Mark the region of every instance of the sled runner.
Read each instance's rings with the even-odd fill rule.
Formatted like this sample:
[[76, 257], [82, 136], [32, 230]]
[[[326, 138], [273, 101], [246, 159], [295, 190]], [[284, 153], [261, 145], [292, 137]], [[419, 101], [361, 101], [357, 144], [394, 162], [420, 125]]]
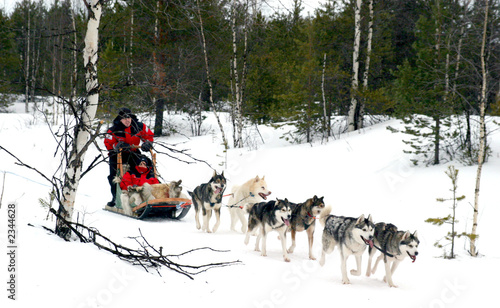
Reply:
[[[112, 212], [139, 219], [152, 218], [157, 217], [175, 219], [179, 220], [186, 216], [191, 207], [192, 201], [186, 198], [159, 198], [143, 202], [137, 205], [131, 205], [132, 209], [132, 213], [130, 214], [124, 211], [120, 196], [122, 193], [119, 183], [116, 183], [117, 187], [115, 206], [111, 207], [106, 205], [104, 209]], [[118, 175], [121, 179], [124, 173], [121, 154], [121, 150], [118, 154]], [[157, 179], [156, 159], [156, 155], [151, 149], [150, 151], [152, 159], [151, 160], [155, 176]]]

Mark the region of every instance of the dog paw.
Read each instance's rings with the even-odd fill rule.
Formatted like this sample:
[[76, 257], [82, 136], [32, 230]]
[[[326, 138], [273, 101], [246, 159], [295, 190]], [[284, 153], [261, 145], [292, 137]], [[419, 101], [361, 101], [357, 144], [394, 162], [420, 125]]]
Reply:
[[291, 261], [289, 257], [284, 257], [284, 261], [286, 262], [290, 262]]
[[344, 284], [350, 284], [350, 283], [349, 279], [343, 279], [342, 282]]
[[320, 266], [324, 266], [325, 262], [325, 258], [321, 258], [319, 262]]
[[351, 275], [356, 276], [360, 276], [361, 273], [356, 270], [352, 270], [350, 271]]
[[267, 257], [267, 253], [261, 253], [261, 256], [266, 257]]
[[311, 256], [310, 254], [309, 259], [314, 261], [315, 259], [316, 261], [316, 257], [312, 255]]

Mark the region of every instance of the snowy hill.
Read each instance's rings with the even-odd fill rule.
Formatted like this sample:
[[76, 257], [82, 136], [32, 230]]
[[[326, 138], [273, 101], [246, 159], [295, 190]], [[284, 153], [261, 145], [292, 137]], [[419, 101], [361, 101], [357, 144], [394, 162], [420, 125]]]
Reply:
[[[294, 202], [301, 202], [315, 195], [322, 196], [334, 214], [357, 217], [361, 214], [371, 214], [376, 222], [392, 222], [401, 229], [418, 230], [420, 240], [419, 255], [415, 263], [406, 258], [392, 277], [399, 288], [390, 288], [382, 280], [384, 275], [383, 266], [371, 277], [350, 277], [351, 285], [342, 285], [338, 250], [327, 256], [325, 267], [308, 259], [307, 238], [304, 232], [297, 235], [297, 247], [289, 263], [283, 262], [280, 245], [275, 233], [268, 237], [268, 257], [263, 257], [253, 250], [255, 237], [245, 247], [243, 234], [230, 231], [230, 219], [227, 209], [222, 209], [221, 226], [216, 234], [203, 233], [195, 228], [193, 208], [182, 221], [158, 220], [139, 221], [103, 210], [103, 206], [111, 198], [107, 181], [108, 165], [102, 164], [82, 179], [78, 192], [76, 209], [80, 221], [96, 229], [116, 242], [133, 247], [138, 246], [130, 237], [139, 236], [139, 229], [151, 244], [169, 254], [177, 254], [194, 248], [205, 247], [228, 251], [219, 253], [203, 251], [181, 258], [180, 262], [191, 264], [240, 260], [241, 265], [213, 269], [195, 276], [193, 281], [168, 269], [148, 272], [138, 266], [133, 266], [90, 244], [63, 241], [42, 227], [54, 228], [55, 221], [40, 204], [39, 198], [48, 199], [50, 188], [38, 174], [18, 164], [7, 152], [0, 151], [0, 176], [4, 191], [0, 216], [0, 267], [0, 276], [4, 286], [0, 296], [0, 307], [106, 307], [183, 306], [206, 305], [210, 307], [318, 307], [339, 305], [381, 307], [490, 307], [499, 284], [493, 279], [500, 275], [500, 246], [496, 244], [495, 224], [500, 214], [499, 200], [500, 136], [497, 130], [492, 133], [489, 140], [493, 153], [483, 170], [480, 195], [479, 245], [480, 258], [470, 258], [467, 253], [468, 245], [463, 238], [457, 241], [455, 261], [441, 258], [443, 251], [432, 245], [449, 231], [447, 226], [437, 227], [423, 222], [427, 218], [449, 215], [449, 204], [436, 202], [436, 198], [449, 198], [451, 183], [445, 172], [448, 165], [427, 167], [413, 166], [403, 151], [402, 134], [389, 132], [385, 126], [402, 127], [401, 122], [394, 120], [371, 126], [359, 132], [344, 135], [325, 144], [292, 145], [279, 138], [283, 132], [261, 125], [258, 132], [249, 129], [248, 134], [255, 139], [253, 149], [232, 149], [224, 153], [218, 130], [212, 115], [208, 114], [203, 128], [209, 133], [200, 137], [187, 137], [189, 128], [183, 115], [166, 115], [183, 134], [159, 139], [189, 151], [192, 156], [205, 161], [219, 172], [223, 170], [228, 180], [227, 194], [233, 185], [238, 185], [257, 175], [265, 177], [273, 198], [286, 198]], [[0, 115], [0, 144], [27, 164], [48, 175], [55, 172], [59, 162], [54, 156], [56, 141], [41, 117], [17, 113]], [[158, 155], [158, 168], [165, 181], [183, 179], [184, 190], [191, 190], [211, 177], [213, 171], [206, 163], [185, 164], [163, 155]], [[458, 207], [458, 232], [470, 232], [477, 166], [468, 167], [453, 163], [459, 171], [458, 193], [467, 197]], [[7, 242], [8, 204], [17, 204], [17, 301], [8, 300], [10, 255]], [[322, 225], [317, 224], [314, 249], [316, 256], [320, 257]], [[87, 161], [98, 155], [98, 151], [92, 147], [87, 154]], [[231, 131], [228, 119], [223, 116], [228, 135]], [[356, 265], [352, 257], [348, 263], [348, 270]], [[366, 254], [363, 259], [363, 275], [367, 259]]]

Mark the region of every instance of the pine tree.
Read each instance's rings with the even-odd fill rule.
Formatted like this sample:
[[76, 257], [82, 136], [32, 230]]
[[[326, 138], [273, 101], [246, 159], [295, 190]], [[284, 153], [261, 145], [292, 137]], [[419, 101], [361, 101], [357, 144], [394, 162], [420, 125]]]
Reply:
[[[467, 235], [464, 233], [458, 235], [455, 229], [458, 222], [456, 219], [456, 209], [459, 202], [465, 199], [465, 195], [457, 196], [458, 180], [458, 176], [459, 170], [453, 166], [449, 166], [447, 171], [445, 173], [450, 179], [452, 183], [452, 189], [449, 190], [452, 192], [452, 197], [447, 199], [443, 198], [438, 198], [437, 201], [440, 202], [452, 201], [452, 214], [445, 217], [434, 218], [430, 218], [425, 221], [427, 222], [436, 225], [440, 226], [444, 224], [451, 224], [451, 230], [444, 238], [445, 241], [450, 242], [451, 246], [450, 254], [447, 257], [445, 252], [445, 257], [451, 259], [455, 258], [454, 248], [455, 246], [455, 238], [459, 238], [464, 235]], [[443, 248], [444, 246], [440, 241], [444, 239], [440, 239], [434, 244], [436, 247]]]

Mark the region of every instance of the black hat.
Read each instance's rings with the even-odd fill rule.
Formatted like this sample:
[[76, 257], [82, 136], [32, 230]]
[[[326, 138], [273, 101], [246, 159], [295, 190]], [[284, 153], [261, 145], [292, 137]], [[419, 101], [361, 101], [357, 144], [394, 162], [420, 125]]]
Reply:
[[148, 158], [142, 155], [140, 156], [139, 157], [139, 158], [137, 162], [137, 166], [138, 165], [142, 162], [145, 162], [147, 166], [149, 166], [149, 162]]
[[126, 118], [130, 118], [132, 117], [132, 113], [130, 109], [125, 107], [121, 107], [123, 108], [120, 108], [118, 113], [118, 117], [120, 120]]

